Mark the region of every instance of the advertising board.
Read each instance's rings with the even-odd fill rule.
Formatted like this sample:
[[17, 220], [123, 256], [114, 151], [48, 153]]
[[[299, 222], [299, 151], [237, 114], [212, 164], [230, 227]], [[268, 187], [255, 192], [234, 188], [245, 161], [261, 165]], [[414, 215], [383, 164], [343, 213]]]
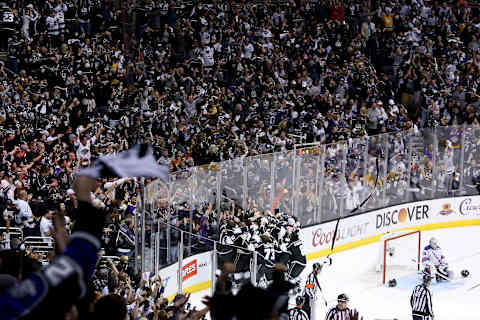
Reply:
[[184, 292], [193, 292], [205, 289], [209, 287], [211, 282], [212, 268], [212, 252], [205, 252], [184, 259], [182, 269], [182, 286]]
[[[341, 219], [335, 238], [334, 252], [339, 252], [378, 241], [385, 233], [406, 230], [429, 230], [465, 226], [480, 225], [480, 196], [469, 196], [465, 197], [438, 199], [411, 203], [389, 207]], [[181, 274], [183, 292], [195, 292], [209, 288], [211, 284], [212, 266], [212, 252], [207, 252], [183, 259]], [[301, 229], [300, 236], [303, 241], [303, 250], [309, 260], [318, 258], [330, 254], [335, 231], [336, 221], [329, 222]], [[160, 270], [160, 275], [166, 284], [165, 293], [169, 298], [178, 291], [178, 263]]]
[[178, 291], [178, 264], [174, 264], [159, 270], [159, 274], [162, 280], [165, 287], [164, 295], [170, 299], [172, 299]]
[[[394, 206], [373, 211], [366, 213], [344, 218], [340, 220], [335, 242], [335, 251], [341, 251], [377, 241], [384, 233], [405, 230], [427, 230], [480, 224], [480, 196], [437, 199]], [[304, 251], [307, 255], [307, 259], [314, 259], [329, 254], [332, 244], [336, 221], [326, 223], [305, 228], [300, 231], [304, 244]]]

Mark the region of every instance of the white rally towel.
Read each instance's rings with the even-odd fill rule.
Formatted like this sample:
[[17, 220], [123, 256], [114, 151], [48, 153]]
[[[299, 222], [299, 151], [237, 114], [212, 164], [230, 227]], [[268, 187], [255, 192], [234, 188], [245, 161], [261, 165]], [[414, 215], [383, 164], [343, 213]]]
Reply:
[[168, 183], [168, 178], [169, 170], [167, 166], [158, 165], [154, 156], [152, 148], [145, 144], [140, 144], [134, 146], [128, 150], [113, 156], [109, 155], [101, 157], [93, 162], [91, 166], [81, 171], [77, 174], [94, 178], [127, 177], [145, 177], [160, 178], [164, 183]]

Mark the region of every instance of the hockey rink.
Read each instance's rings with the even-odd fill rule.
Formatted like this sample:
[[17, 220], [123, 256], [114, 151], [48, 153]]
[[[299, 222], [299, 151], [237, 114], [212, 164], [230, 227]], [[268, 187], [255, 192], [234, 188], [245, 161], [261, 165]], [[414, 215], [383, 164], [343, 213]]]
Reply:
[[[349, 306], [358, 309], [364, 320], [390, 320], [395, 319], [402, 320], [411, 319], [410, 296], [413, 287], [420, 282], [420, 276], [414, 271], [400, 278], [396, 278], [398, 283], [396, 287], [392, 288], [381, 285], [381, 273], [375, 270], [378, 263], [379, 247], [380, 243], [378, 242], [332, 255], [333, 261], [332, 266], [325, 266], [319, 278], [329, 308], [335, 306], [337, 294], [346, 293], [350, 298]], [[436, 320], [479, 320], [480, 316], [477, 306], [480, 299], [480, 244], [479, 240], [480, 226], [461, 227], [422, 232], [421, 243], [422, 250], [426, 245], [431, 237], [436, 237], [449, 265], [450, 270], [454, 271], [454, 279], [450, 282], [437, 283], [433, 280], [431, 286], [433, 306]], [[201, 298], [210, 294], [209, 289], [192, 294], [190, 303], [198, 309], [202, 307]], [[311, 269], [311, 265], [318, 260], [310, 260], [302, 276], [303, 282]], [[463, 279], [460, 275], [460, 271], [465, 269], [470, 272], [469, 277]], [[315, 319], [324, 319], [327, 308], [316, 315]]]

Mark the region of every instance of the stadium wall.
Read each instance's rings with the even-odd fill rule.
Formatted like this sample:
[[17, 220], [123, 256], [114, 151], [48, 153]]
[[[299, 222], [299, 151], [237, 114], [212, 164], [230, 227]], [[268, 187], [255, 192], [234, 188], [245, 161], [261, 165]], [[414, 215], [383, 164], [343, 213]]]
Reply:
[[[340, 221], [333, 253], [340, 252], [376, 242], [386, 233], [407, 230], [433, 230], [438, 229], [480, 225], [480, 196], [468, 196], [464, 197], [439, 199], [415, 202], [393, 206], [357, 215], [344, 218]], [[212, 252], [207, 252], [183, 259], [183, 265], [181, 274], [183, 292], [195, 292], [211, 288], [212, 260]], [[317, 259], [331, 253], [331, 247], [336, 221], [325, 223], [304, 228], [299, 231], [304, 245], [304, 252], [309, 260]], [[165, 284], [165, 295], [171, 300], [178, 291], [178, 265], [174, 264], [158, 271]]]

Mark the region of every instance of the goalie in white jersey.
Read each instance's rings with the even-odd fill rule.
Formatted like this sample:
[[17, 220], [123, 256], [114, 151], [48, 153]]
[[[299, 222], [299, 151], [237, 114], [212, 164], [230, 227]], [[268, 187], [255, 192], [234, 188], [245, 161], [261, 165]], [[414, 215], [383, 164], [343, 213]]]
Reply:
[[449, 280], [453, 278], [453, 273], [448, 268], [448, 264], [443, 253], [441, 248], [438, 246], [438, 242], [436, 238], [431, 238], [428, 245], [424, 248], [422, 256], [423, 273], [429, 275], [433, 278], [434, 276], [437, 281], [445, 280]]

